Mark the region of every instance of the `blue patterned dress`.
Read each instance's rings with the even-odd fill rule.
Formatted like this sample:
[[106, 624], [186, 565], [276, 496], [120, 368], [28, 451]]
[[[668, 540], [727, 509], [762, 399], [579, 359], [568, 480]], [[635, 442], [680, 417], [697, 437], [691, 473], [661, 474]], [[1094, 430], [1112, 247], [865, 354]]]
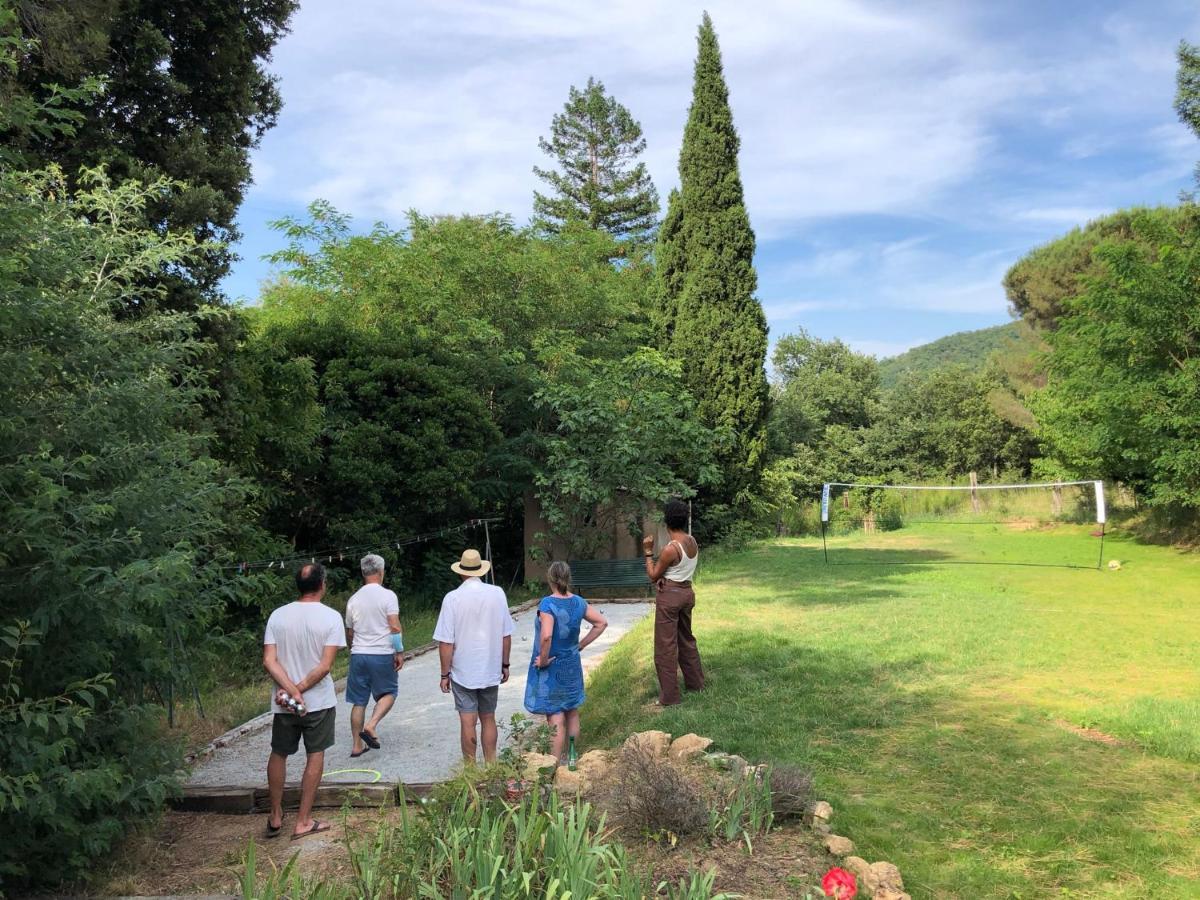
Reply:
[[529, 668], [524, 705], [529, 712], [539, 714], [555, 714], [579, 708], [585, 700], [582, 666], [578, 647], [580, 627], [587, 609], [587, 603], [582, 597], [574, 594], [566, 598], [547, 596], [541, 600], [537, 612], [553, 614], [555, 622], [549, 654], [555, 660], [543, 670], [535, 666], [541, 634], [541, 616], [535, 618], [533, 651]]

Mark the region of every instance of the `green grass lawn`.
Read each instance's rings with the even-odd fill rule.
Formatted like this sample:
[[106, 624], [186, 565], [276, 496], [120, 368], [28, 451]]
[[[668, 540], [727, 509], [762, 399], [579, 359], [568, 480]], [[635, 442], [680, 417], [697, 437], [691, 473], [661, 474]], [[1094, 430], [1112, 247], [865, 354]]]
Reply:
[[[956, 529], [930, 527], [830, 540], [830, 566], [823, 564], [820, 540], [786, 539], [702, 559], [695, 624], [709, 681], [709, 689], [666, 711], [656, 711], [649, 620], [628, 635], [593, 676], [583, 717], [585, 745], [612, 744], [634, 729], [660, 728], [677, 734], [694, 731], [749, 759], [796, 763], [814, 770], [820, 794], [835, 805], [835, 830], [852, 838], [866, 858], [896, 862], [913, 897], [1200, 897], [1200, 681], [1196, 673], [1200, 643], [1200, 557], [1110, 534], [1104, 557], [1125, 563], [1119, 571], [1043, 567], [945, 564], [986, 555], [1034, 562], [1095, 560], [1099, 544], [1086, 527], [1065, 526], [1033, 533], [1003, 527]], [[900, 566], [920, 552], [934, 564]]]

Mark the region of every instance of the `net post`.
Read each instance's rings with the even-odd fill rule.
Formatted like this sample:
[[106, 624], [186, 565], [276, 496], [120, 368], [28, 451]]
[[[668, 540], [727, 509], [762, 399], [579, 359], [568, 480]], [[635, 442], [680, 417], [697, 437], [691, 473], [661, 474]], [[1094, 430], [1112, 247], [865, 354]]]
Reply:
[[827, 483], [822, 485], [821, 509], [820, 517], [821, 521], [821, 531], [823, 554], [825, 564], [828, 565], [828, 557], [826, 539], [826, 524], [828, 517], [830, 494], [830, 484]]
[[1101, 526], [1099, 556], [1097, 564], [1097, 569], [1102, 569], [1103, 565], [1104, 548], [1104, 544], [1106, 529], [1106, 506], [1103, 481], [1097, 479], [1094, 484], [1096, 502], [1097, 520]]

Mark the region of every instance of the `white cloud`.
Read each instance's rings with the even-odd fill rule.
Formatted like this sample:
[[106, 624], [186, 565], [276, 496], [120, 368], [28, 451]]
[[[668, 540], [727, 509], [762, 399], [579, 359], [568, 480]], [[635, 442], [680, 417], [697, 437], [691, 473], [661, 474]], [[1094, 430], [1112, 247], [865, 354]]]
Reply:
[[620, 0], [601, 5], [525, 0], [501, 4], [455, 0], [401, 14], [394, 3], [366, 0], [350, 6], [316, 3], [301, 6], [291, 33], [275, 51], [286, 106], [277, 129], [269, 133], [255, 161], [278, 172], [256, 188], [301, 203], [322, 195], [355, 215], [394, 219], [413, 205], [429, 212], [506, 211], [524, 219], [535, 183], [530, 167], [544, 162], [535, 145], [572, 85], [594, 73], [643, 121], [649, 144], [648, 163], [664, 198], [672, 183], [690, 94], [696, 27], [706, 4], [720, 35], [736, 122], [742, 138], [741, 165], [753, 222], [763, 238], [787, 233], [797, 218], [924, 206], [973, 173], [990, 145], [990, 111], [1029, 88], [1029, 75], [979, 45], [963, 27], [933, 10], [894, 12], [853, 0], [808, 4], [787, 2], [650, 3]]
[[[853, 272], [834, 272], [833, 286], [822, 266], [811, 272], [797, 264], [767, 270], [763, 277], [769, 291], [793, 281], [805, 289], [799, 298], [771, 296], [763, 308], [771, 322], [791, 320], [806, 312], [841, 310], [850, 311], [879, 308], [962, 314], [976, 316], [1003, 316], [1008, 308], [1002, 285], [1003, 275], [1019, 253], [1013, 247], [1003, 246], [972, 254], [937, 245], [930, 235], [917, 235], [900, 241], [860, 243], [855, 251]], [[813, 285], [824, 285], [820, 299], [809, 299], [818, 289], [805, 284], [811, 279]], [[827, 259], [829, 254], [816, 253], [815, 259]]]
[[818, 248], [803, 254], [800, 258], [768, 266], [759, 265], [759, 270], [777, 279], [783, 278], [792, 279], [834, 276], [842, 275], [855, 271], [864, 261], [867, 255], [863, 248], [846, 248], [833, 249]]
[[884, 291], [889, 305], [900, 308], [927, 311], [981, 315], [1001, 315], [1007, 310], [1007, 302], [1001, 282], [1006, 267], [1001, 267], [984, 277], [965, 281], [955, 277], [929, 278], [914, 278], [895, 288], [889, 288]]
[[[720, 37], [731, 100], [742, 143], [740, 162], [751, 219], [770, 260], [760, 273], [772, 322], [888, 307], [959, 316], [1002, 316], [1007, 309], [1000, 280], [1007, 266], [1033, 244], [1118, 206], [1171, 198], [1200, 155], [1200, 143], [1171, 116], [1175, 44], [1180, 34], [1200, 34], [1200, 14], [1188, 0], [1177, 2], [1162, 22], [1131, 3], [1118, 14], [1040, 10], [1011, 15], [985, 4], [901, 3], [884, 0], [796, 0], [564, 3], [559, 0], [456, 0], [405, 4], [376, 0], [338, 4], [303, 3], [274, 57], [286, 108], [254, 157], [255, 180], [245, 211], [290, 209], [322, 196], [363, 223], [381, 218], [397, 226], [409, 207], [432, 213], [504, 211], [524, 221], [537, 183], [531, 166], [547, 164], [536, 146], [573, 85], [594, 74], [644, 123], [648, 164], [664, 201], [676, 178], [677, 157], [690, 98], [696, 27], [708, 7]], [[858, 235], [845, 225], [849, 216], [892, 225]], [[980, 255], [978, 234], [990, 232], [995, 250]], [[1103, 164], [1122, 157], [1119, 176]], [[819, 241], [824, 224], [843, 226]]]
[[1068, 207], [1050, 207], [1029, 209], [1018, 212], [1015, 217], [1020, 220], [1032, 222], [1053, 224], [1068, 227], [1081, 226], [1112, 211], [1110, 208], [1066, 206]]
[[861, 303], [836, 299], [822, 299], [818, 300], [804, 299], [774, 299], [764, 303], [764, 312], [771, 322], [785, 322], [792, 320], [805, 313], [838, 310], [854, 310], [863, 308]]
[[933, 338], [922, 337], [904, 341], [890, 341], [866, 339], [847, 339], [845, 343], [857, 352], [881, 359], [897, 356], [914, 347], [930, 342]]

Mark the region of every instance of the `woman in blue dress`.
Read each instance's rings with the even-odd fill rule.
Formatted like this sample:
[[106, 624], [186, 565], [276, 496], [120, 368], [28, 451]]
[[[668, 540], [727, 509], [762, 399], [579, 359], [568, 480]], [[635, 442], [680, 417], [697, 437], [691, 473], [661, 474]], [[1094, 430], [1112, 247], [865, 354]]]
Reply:
[[[602, 614], [578, 595], [570, 592], [571, 572], [566, 562], [556, 561], [549, 566], [547, 577], [553, 592], [540, 601], [535, 627], [534, 646], [526, 687], [525, 706], [528, 712], [545, 715], [553, 728], [552, 753], [561, 760], [568, 739], [577, 740], [580, 728], [579, 709], [585, 698], [580, 652], [604, 631], [608, 623]], [[589, 632], [580, 640], [580, 626], [585, 619], [592, 626]]]

